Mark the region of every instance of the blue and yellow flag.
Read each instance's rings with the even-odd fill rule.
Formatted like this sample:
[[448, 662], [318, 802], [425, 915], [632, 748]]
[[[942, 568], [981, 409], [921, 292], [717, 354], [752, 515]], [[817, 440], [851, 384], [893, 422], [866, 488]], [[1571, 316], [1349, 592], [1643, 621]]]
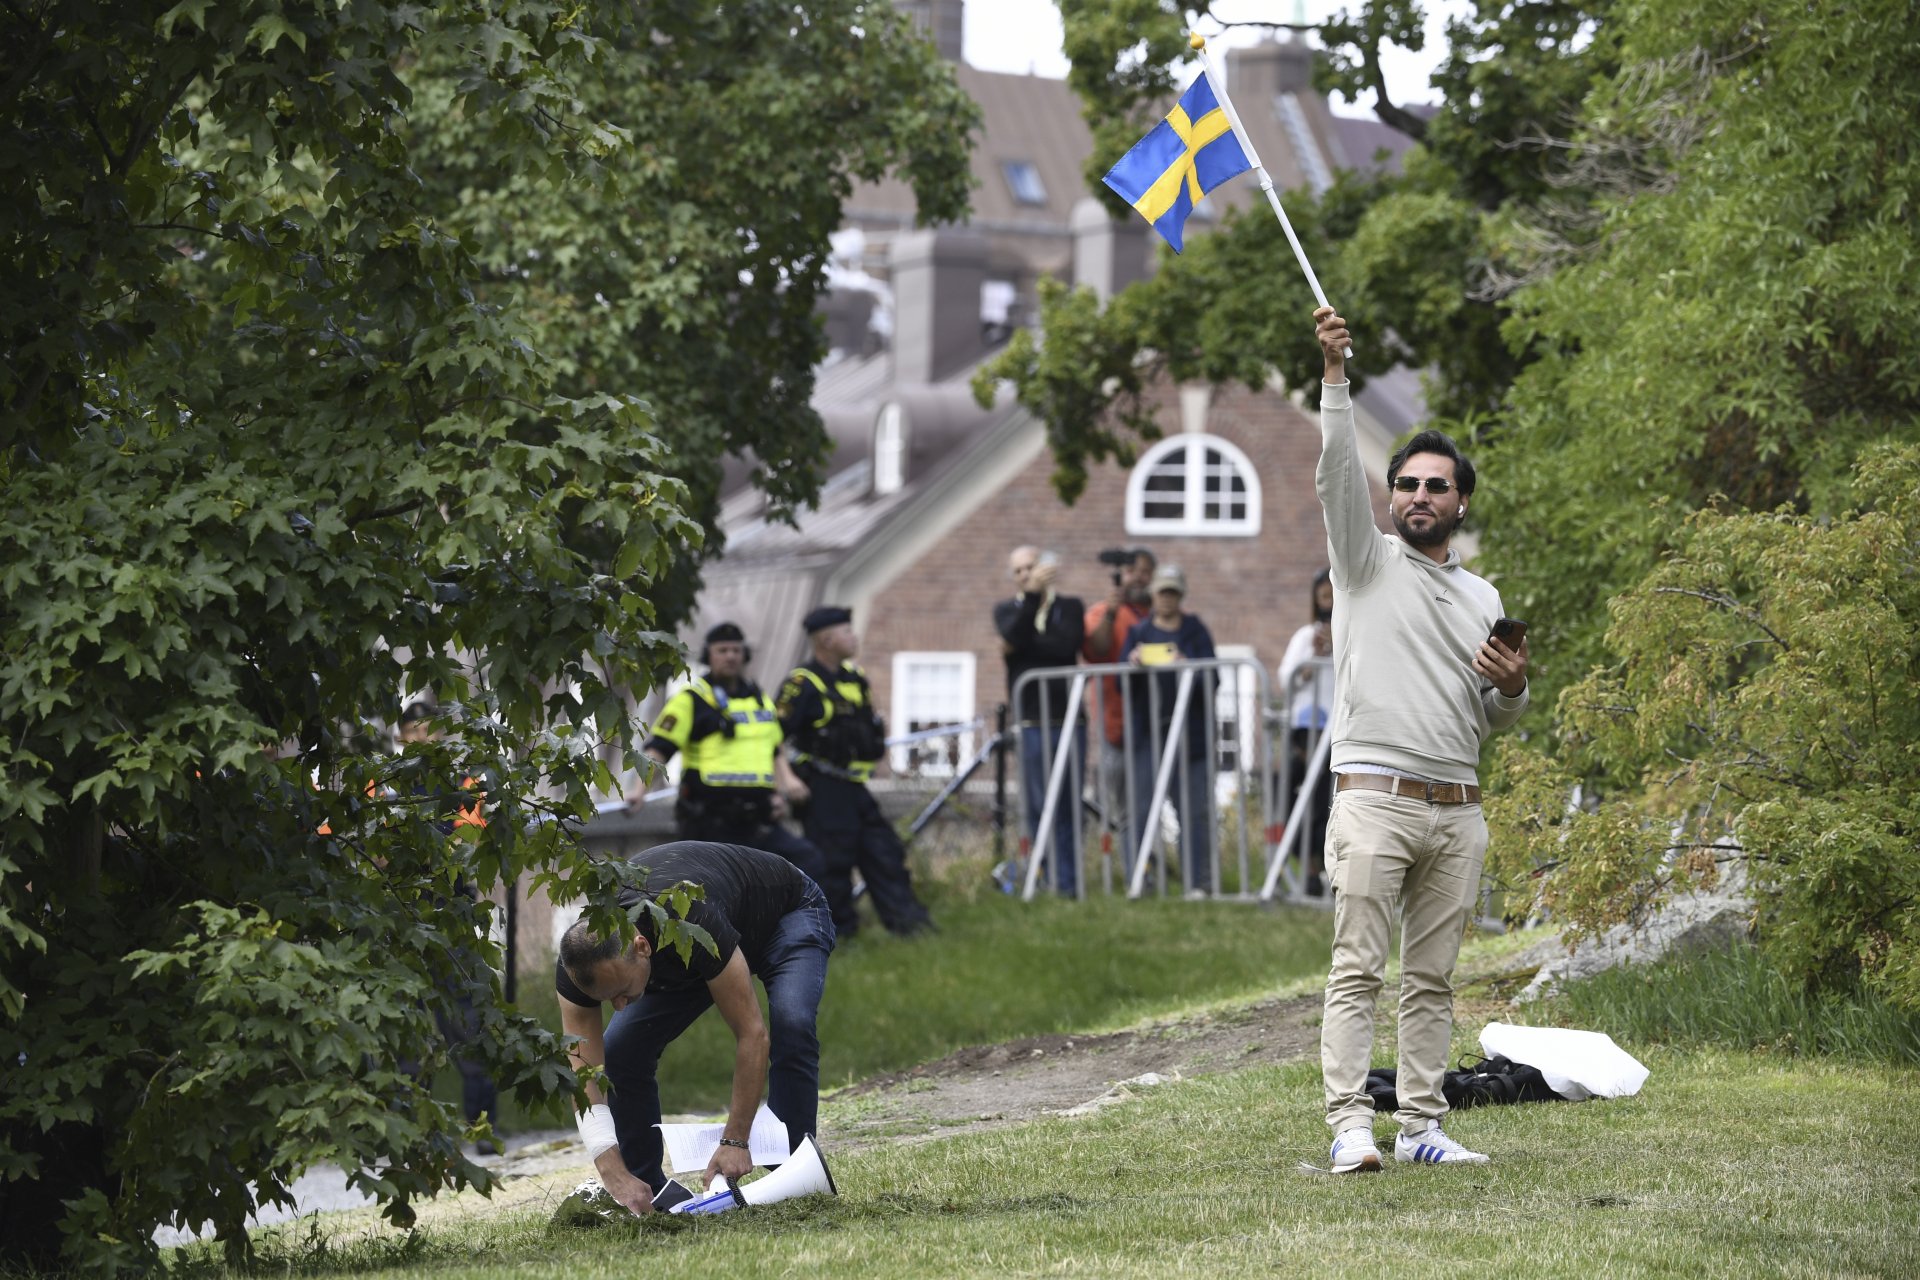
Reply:
[[1204, 72], [1195, 79], [1173, 110], [1110, 169], [1104, 183], [1128, 202], [1179, 252], [1183, 249], [1183, 225], [1195, 205], [1207, 193], [1251, 166]]

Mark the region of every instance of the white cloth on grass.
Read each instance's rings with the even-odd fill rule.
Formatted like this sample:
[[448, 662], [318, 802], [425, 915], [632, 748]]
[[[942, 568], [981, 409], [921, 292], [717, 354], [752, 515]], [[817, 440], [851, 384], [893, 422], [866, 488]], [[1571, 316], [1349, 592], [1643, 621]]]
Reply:
[[1578, 1101], [1594, 1097], [1622, 1097], [1635, 1095], [1650, 1074], [1647, 1068], [1604, 1033], [1572, 1029], [1520, 1026], [1498, 1022], [1488, 1023], [1479, 1036], [1483, 1054], [1503, 1057], [1539, 1069], [1549, 1087], [1566, 1099]]

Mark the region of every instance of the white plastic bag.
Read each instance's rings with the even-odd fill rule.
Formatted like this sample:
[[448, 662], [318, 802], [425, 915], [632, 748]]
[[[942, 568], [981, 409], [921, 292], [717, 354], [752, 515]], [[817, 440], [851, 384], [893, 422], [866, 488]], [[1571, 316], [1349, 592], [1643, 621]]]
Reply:
[[1482, 1052], [1490, 1057], [1498, 1055], [1540, 1070], [1549, 1087], [1566, 1099], [1578, 1101], [1594, 1097], [1619, 1097], [1635, 1095], [1649, 1075], [1648, 1069], [1617, 1045], [1604, 1033], [1569, 1029], [1519, 1026], [1497, 1022], [1488, 1023], [1479, 1036]]

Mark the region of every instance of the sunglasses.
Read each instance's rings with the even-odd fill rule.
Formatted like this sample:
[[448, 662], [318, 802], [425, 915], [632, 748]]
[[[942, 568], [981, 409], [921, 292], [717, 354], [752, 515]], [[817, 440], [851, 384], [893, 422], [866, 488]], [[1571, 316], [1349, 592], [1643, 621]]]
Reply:
[[[1441, 477], [1428, 477], [1423, 481], [1428, 494], [1439, 495], [1449, 493], [1454, 487], [1453, 482]], [[1403, 475], [1395, 478], [1393, 486], [1396, 491], [1404, 493], [1413, 493], [1419, 491], [1423, 482], [1421, 478]]]

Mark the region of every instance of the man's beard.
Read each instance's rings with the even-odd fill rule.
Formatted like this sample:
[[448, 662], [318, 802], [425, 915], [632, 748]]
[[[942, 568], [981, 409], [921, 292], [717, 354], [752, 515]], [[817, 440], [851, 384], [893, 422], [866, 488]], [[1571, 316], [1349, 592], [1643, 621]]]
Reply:
[[1392, 517], [1395, 528], [1400, 537], [1409, 544], [1416, 547], [1433, 547], [1445, 544], [1463, 521], [1464, 515], [1457, 515], [1450, 526], [1434, 512], [1431, 526], [1425, 533], [1414, 530], [1400, 512], [1394, 510]]

